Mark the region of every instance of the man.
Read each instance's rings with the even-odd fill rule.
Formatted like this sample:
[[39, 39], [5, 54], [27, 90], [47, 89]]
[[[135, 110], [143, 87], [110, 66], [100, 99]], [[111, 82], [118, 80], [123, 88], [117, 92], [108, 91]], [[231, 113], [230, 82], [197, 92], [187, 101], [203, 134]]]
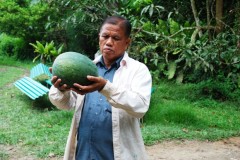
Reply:
[[126, 51], [130, 43], [131, 24], [125, 18], [118, 16], [113, 16], [107, 18], [103, 23], [100, 29], [99, 38], [99, 43], [101, 55], [97, 57], [94, 61], [98, 67], [99, 77], [88, 76], [87, 78], [95, 83], [88, 86], [83, 86], [80, 84], [74, 84], [75, 88], [67, 89], [66, 83], [60, 87], [61, 80], [56, 77], [51, 78], [53, 85], [50, 90], [49, 95], [50, 101], [56, 106], [61, 109], [70, 109], [74, 107], [75, 111], [64, 155], [64, 159], [69, 160], [75, 159], [80, 160], [113, 160], [147, 160], [140, 128], [139, 119], [142, 118], [149, 108], [152, 80], [149, 71], [145, 65], [129, 57]]

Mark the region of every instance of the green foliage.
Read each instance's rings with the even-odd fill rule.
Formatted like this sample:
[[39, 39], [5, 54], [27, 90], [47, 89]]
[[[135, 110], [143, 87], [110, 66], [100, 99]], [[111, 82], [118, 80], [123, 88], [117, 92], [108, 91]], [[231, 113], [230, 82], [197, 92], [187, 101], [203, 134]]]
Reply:
[[172, 79], [173, 78], [176, 71], [176, 63], [172, 62], [170, 62], [168, 66], [168, 79]]
[[219, 75], [215, 78], [210, 78], [207, 80], [203, 81], [199, 83], [198, 88], [199, 94], [201, 94], [203, 96], [209, 97], [215, 99], [215, 100], [224, 101], [228, 100], [233, 101], [240, 103], [239, 94], [240, 94], [240, 90], [232, 80], [233, 79], [229, 79], [229, 78], [222, 75]]
[[[176, 79], [178, 83], [185, 82], [198, 82], [210, 77], [215, 78], [218, 74], [222, 74], [231, 79], [236, 84], [239, 86], [239, 49], [237, 45], [239, 41], [239, 36], [232, 32], [225, 31], [219, 34], [210, 41], [208, 32], [203, 31], [203, 36], [200, 37], [196, 36], [197, 31], [194, 23], [186, 21], [182, 24], [172, 18], [173, 13], [169, 13], [168, 18], [165, 20], [158, 18], [158, 21], [154, 20], [150, 17], [135, 17], [134, 21], [134, 38], [130, 50], [131, 56], [145, 63], [149, 68], [154, 77], [154, 82], [158, 81], [160, 77], [165, 76], [169, 79]], [[142, 12], [146, 13], [146, 7]]]
[[[44, 3], [38, 3], [32, 4], [28, 1], [27, 0], [23, 0], [21, 4], [20, 2], [13, 0], [1, 0], [0, 3], [1, 3], [0, 8], [0, 28], [1, 32], [3, 32], [9, 35], [13, 35], [14, 37], [18, 37], [24, 40], [25, 44], [27, 44], [33, 41], [38, 40], [43, 40], [48, 38], [48, 33], [45, 29], [45, 24], [47, 23], [48, 17], [52, 12], [51, 8], [47, 8], [49, 7]], [[20, 57], [21, 59], [28, 58], [33, 56], [31, 50], [28, 45], [25, 45], [24, 51]]]
[[8, 1], [10, 0], [4, 1], [6, 0], [1, 0], [0, 13], [0, 29], [2, 32], [6, 32], [8, 34], [21, 37], [25, 39], [32, 38], [30, 37], [36, 36], [40, 36], [42, 31], [44, 31], [44, 24], [40, 23], [44, 18], [45, 17], [46, 18], [48, 13], [49, 13], [48, 9], [46, 5], [32, 5], [30, 10], [30, 4], [29, 3], [27, 7], [23, 7], [18, 4], [13, 0]]
[[49, 44], [47, 41], [45, 45], [44, 45], [38, 41], [36, 41], [36, 44], [30, 43], [30, 45], [34, 47], [34, 52], [38, 54], [33, 60], [34, 63], [39, 57], [40, 59], [43, 63], [46, 63], [46, 61], [52, 62], [52, 60], [58, 56], [58, 55], [62, 53], [63, 47], [63, 45], [62, 45], [58, 48], [57, 49], [53, 41], [52, 40]]
[[23, 54], [23, 50], [25, 46], [25, 43], [23, 39], [22, 38], [18, 38], [6, 35], [7, 34], [1, 34], [0, 37], [0, 55], [4, 55], [16, 57], [17, 58], [21, 57], [21, 54]]
[[[21, 0], [0, 0], [1, 4], [0, 9], [0, 28], [1, 32], [5, 32], [9, 35], [13, 35], [21, 38], [28, 44], [36, 41], [45, 42], [49, 42], [53, 40], [56, 44], [64, 44], [66, 50], [76, 51], [86, 54], [92, 58], [98, 49], [98, 31], [103, 19], [110, 15], [117, 14], [122, 15], [131, 21], [133, 26], [132, 43], [128, 53], [133, 57], [145, 63], [149, 68], [153, 76], [154, 83], [158, 83], [160, 78], [165, 77], [172, 80], [176, 80], [178, 83], [187, 82], [198, 82], [209, 77], [215, 78], [219, 74], [224, 75], [240, 86], [239, 63], [239, 49], [236, 44], [239, 44], [239, 3], [235, 3], [235, 0], [230, 0], [228, 4], [224, 4], [224, 31], [219, 35], [214, 34], [214, 20], [210, 21], [210, 26], [208, 25], [206, 14], [206, 1], [196, 1], [196, 5], [199, 12], [198, 14], [200, 21], [202, 36], [198, 35], [197, 29], [192, 11], [190, 1], [180, 1], [178, 0], [173, 3], [169, 1], [145, 0], [103, 0], [101, 4], [96, 0], [82, 0], [77, 3], [73, 0], [50, 1], [48, 0], [35, 1]], [[42, 58], [39, 55], [36, 57], [29, 46], [25, 46], [25, 50], [18, 54], [23, 58], [27, 57]], [[214, 18], [211, 14], [209, 18]]]
[[154, 13], [154, 11], [157, 12], [157, 13], [159, 16], [164, 9], [164, 7], [157, 5], [155, 5], [152, 3], [148, 5], [141, 10], [141, 15], [145, 14], [143, 13], [148, 13], [150, 18], [151, 17], [152, 17]]
[[59, 17], [56, 21], [52, 20], [48, 22], [46, 26], [49, 30], [53, 30], [57, 31], [59, 28], [64, 30], [66, 37], [67, 41], [66, 46], [67, 50], [70, 50], [82, 53], [84, 53], [90, 57], [92, 57], [97, 52], [98, 48], [98, 32], [101, 24], [103, 20], [109, 15], [116, 14], [116, 12], [121, 5], [123, 1], [119, 0], [105, 0], [100, 3], [96, 0], [88, 0], [80, 1], [77, 3], [73, 0], [62, 0], [61, 2], [57, 1], [45, 1], [53, 9], [55, 14], [48, 17], [51, 19], [55, 19], [56, 15]]
[[235, 89], [237, 89], [239, 85], [239, 81], [240, 61], [239, 49], [236, 44], [239, 40], [239, 36], [233, 33], [226, 32], [218, 34], [216, 38], [208, 43], [207, 38], [203, 39], [197, 40], [195, 44], [189, 48], [187, 48], [182, 52], [181, 56], [181, 60], [185, 62], [186, 73], [192, 72], [191, 76], [186, 76], [186, 81], [195, 82], [199, 82], [210, 78], [214, 79], [218, 79], [218, 76], [222, 76], [226, 78], [221, 81], [225, 81], [227, 84], [229, 80]]
[[[200, 23], [203, 27], [201, 30], [204, 36], [199, 36], [197, 28], [192, 13], [190, 1], [176, 1], [175, 4], [161, 1], [136, 1], [136, 3], [135, 4], [132, 0], [121, 9], [119, 13], [129, 18], [133, 25], [133, 39], [131, 47], [129, 50], [131, 56], [147, 64], [153, 76], [154, 83], [159, 82], [159, 78], [165, 77], [169, 79], [176, 79], [177, 83], [188, 82], [199, 82], [211, 77], [214, 79], [220, 74], [232, 80], [234, 86], [239, 86], [239, 49], [236, 44], [239, 44], [239, 39], [237, 34], [227, 31], [232, 30], [232, 23], [231, 14], [225, 14], [225, 21], [230, 22], [228, 26], [226, 25], [227, 30], [218, 35], [213, 35], [211, 28], [206, 25], [206, 2], [196, 2], [196, 5], [203, 10], [199, 13]], [[225, 6], [226, 11], [232, 9], [233, 5]], [[237, 23], [240, 18], [236, 18]], [[240, 8], [236, 6], [236, 10]]]
[[[135, 38], [132, 45], [130, 49], [130, 54], [135, 58], [147, 64], [150, 69], [154, 72], [157, 70], [159, 71], [159, 76], [167, 76], [169, 80], [176, 77], [180, 83], [183, 79], [183, 70], [184, 66], [181, 66], [180, 61], [181, 63], [181, 53], [183, 52], [187, 45], [191, 43], [191, 39], [190, 37], [193, 32], [193, 29], [187, 21], [182, 25], [177, 22], [171, 18], [166, 21], [159, 19], [155, 25], [149, 21], [145, 23], [140, 21], [137, 23], [143, 23], [141, 28], [138, 29], [142, 32], [137, 31], [134, 36]], [[156, 77], [153, 78], [156, 79]], [[136, 24], [139, 25], [141, 24]], [[156, 76], [158, 75], [153, 75]]]

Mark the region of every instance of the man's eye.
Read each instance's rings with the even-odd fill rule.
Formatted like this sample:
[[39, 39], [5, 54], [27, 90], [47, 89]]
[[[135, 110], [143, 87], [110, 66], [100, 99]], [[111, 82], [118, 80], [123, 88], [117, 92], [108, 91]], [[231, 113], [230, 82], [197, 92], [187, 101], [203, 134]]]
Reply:
[[103, 38], [108, 38], [108, 36], [106, 35], [102, 35]]
[[121, 39], [118, 37], [113, 37], [113, 39], [117, 41]]

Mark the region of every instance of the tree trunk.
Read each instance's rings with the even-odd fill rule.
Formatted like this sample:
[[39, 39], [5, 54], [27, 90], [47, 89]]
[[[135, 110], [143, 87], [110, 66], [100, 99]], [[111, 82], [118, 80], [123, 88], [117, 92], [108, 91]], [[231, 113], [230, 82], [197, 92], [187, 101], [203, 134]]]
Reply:
[[[211, 25], [211, 21], [210, 18], [211, 20], [210, 11], [210, 1], [212, 0], [206, 0], [206, 4], [207, 18], [207, 25], [208, 27]], [[209, 40], [213, 39], [212, 38], [210, 30], [210, 29], [209, 27], [207, 31], [208, 33]]]
[[223, 27], [222, 19], [223, 15], [223, 0], [216, 0], [216, 18], [215, 16], [216, 20], [216, 33], [220, 33], [222, 31]]
[[[235, 8], [236, 12], [235, 17], [235, 26], [234, 27], [236, 31], [236, 34], [240, 36], [240, 2], [238, 1]], [[240, 53], [240, 41], [239, 40], [237, 45], [238, 47], [238, 53]]]
[[202, 32], [200, 28], [201, 28], [200, 23], [200, 22], [197, 11], [196, 7], [195, 0], [189, 0], [191, 1], [191, 5], [193, 13], [197, 28], [198, 28], [196, 31], [198, 30], [198, 34], [200, 38], [202, 36]]
[[236, 9], [235, 7], [236, 12], [235, 17], [236, 17], [235, 20], [235, 26], [237, 34], [240, 35], [240, 2], [238, 1], [236, 5]]

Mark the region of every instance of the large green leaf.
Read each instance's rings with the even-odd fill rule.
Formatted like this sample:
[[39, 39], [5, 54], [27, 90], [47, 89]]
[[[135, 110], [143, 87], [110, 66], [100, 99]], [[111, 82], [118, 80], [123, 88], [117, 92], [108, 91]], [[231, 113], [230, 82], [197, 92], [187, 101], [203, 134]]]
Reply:
[[160, 19], [159, 18], [158, 23], [156, 26], [157, 31], [160, 33], [164, 34], [165, 35], [169, 35], [168, 28], [166, 22]]
[[183, 71], [180, 71], [177, 76], [176, 81], [178, 84], [183, 82], [183, 80], [184, 76]]
[[176, 66], [177, 66], [175, 62], [170, 62], [168, 65], [168, 79], [172, 79], [174, 77], [176, 70]]
[[168, 21], [170, 28], [170, 33], [173, 34], [180, 30], [180, 26], [179, 23], [178, 23], [171, 18], [169, 18]]
[[44, 50], [44, 45], [38, 41], [36, 41], [37, 44], [37, 48], [35, 48], [36, 53], [43, 54], [44, 54], [45, 48]]

